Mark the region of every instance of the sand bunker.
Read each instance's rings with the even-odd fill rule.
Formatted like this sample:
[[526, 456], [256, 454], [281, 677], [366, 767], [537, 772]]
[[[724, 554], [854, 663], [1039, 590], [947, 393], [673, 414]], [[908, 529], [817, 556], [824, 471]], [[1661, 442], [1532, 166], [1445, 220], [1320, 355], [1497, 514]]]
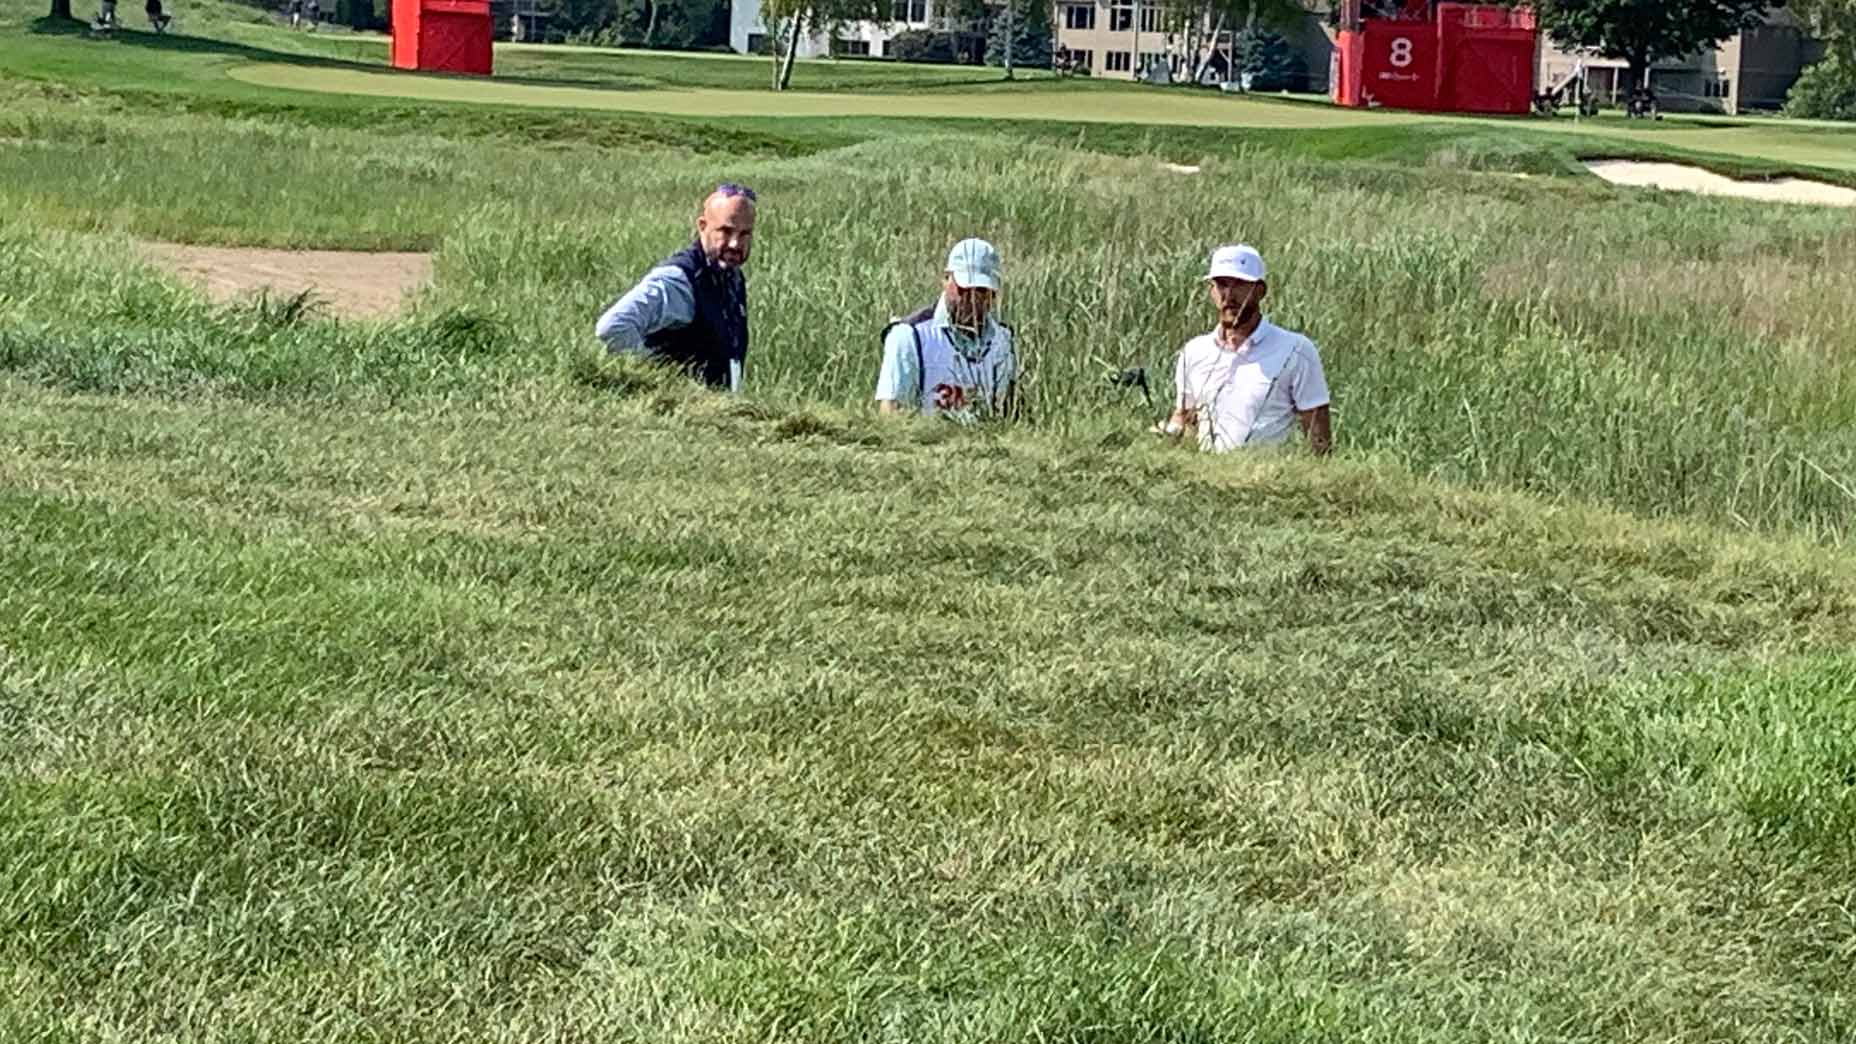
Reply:
[[1856, 190], [1820, 182], [1791, 178], [1774, 179], [1767, 181], [1739, 181], [1698, 168], [1671, 163], [1605, 160], [1585, 162], [1585, 166], [1594, 174], [1615, 184], [1738, 197], [1767, 201], [1844, 206], [1856, 206]]
[[226, 301], [267, 289], [274, 296], [291, 296], [309, 289], [318, 304], [333, 314], [349, 317], [377, 317], [398, 312], [407, 293], [429, 283], [433, 272], [430, 254], [340, 251], [294, 251], [142, 242], [137, 247], [156, 264], [201, 287], [215, 300]]

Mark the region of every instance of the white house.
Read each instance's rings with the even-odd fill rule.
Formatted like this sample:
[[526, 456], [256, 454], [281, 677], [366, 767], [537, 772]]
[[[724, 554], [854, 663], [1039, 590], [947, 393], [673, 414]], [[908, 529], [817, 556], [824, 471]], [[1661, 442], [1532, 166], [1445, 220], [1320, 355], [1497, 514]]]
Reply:
[[[892, 37], [905, 30], [930, 28], [934, 5], [933, 0], [893, 0], [893, 20], [889, 22], [856, 22], [838, 28], [835, 53], [850, 56], [887, 57], [887, 44]], [[737, 53], [759, 53], [765, 50], [770, 31], [761, 16], [761, 0], [733, 0], [731, 7], [730, 46]], [[801, 40], [798, 55], [803, 58], [823, 57], [833, 53], [833, 39], [809, 26], [810, 32]]]

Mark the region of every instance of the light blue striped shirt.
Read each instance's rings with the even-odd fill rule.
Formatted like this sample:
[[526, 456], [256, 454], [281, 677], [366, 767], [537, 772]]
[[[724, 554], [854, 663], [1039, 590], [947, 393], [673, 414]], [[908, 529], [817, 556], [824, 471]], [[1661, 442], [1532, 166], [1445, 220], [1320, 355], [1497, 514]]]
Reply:
[[[596, 324], [595, 333], [611, 354], [645, 354], [645, 338], [662, 330], [685, 326], [693, 322], [695, 314], [694, 291], [685, 272], [673, 265], [662, 265], [652, 269], [602, 314]], [[731, 392], [741, 392], [742, 368], [740, 362], [731, 360], [729, 378]]]
[[664, 265], [652, 269], [602, 314], [596, 325], [595, 334], [613, 354], [642, 350], [647, 337], [662, 330], [688, 325], [694, 318], [694, 293], [688, 278], [681, 269], [673, 265]]

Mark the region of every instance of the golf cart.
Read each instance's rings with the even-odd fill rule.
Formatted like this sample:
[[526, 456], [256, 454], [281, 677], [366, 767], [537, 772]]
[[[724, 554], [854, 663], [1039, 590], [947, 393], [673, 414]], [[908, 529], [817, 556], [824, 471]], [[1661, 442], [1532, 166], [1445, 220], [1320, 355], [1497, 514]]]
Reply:
[[1644, 118], [1660, 120], [1656, 97], [1653, 89], [1647, 86], [1640, 86], [1632, 90], [1627, 100], [1626, 115], [1630, 118]]
[[1594, 116], [1598, 109], [1598, 97], [1587, 85], [1584, 65], [1580, 64], [1545, 89], [1533, 94], [1533, 110], [1537, 115], [1554, 116], [1562, 105], [1575, 104], [1577, 113], [1582, 116]]

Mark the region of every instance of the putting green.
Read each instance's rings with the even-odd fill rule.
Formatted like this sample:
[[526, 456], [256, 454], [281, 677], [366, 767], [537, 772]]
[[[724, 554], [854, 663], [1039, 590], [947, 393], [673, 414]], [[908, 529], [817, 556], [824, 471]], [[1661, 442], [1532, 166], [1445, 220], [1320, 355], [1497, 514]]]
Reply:
[[395, 71], [318, 67], [280, 63], [257, 63], [231, 68], [227, 74], [240, 82], [269, 87], [419, 100], [626, 111], [679, 116], [867, 116], [1018, 119], [1185, 125], [1219, 125], [1305, 128], [1416, 121], [1421, 116], [1299, 105], [1286, 105], [1208, 94], [1181, 94], [1139, 90], [1074, 92], [947, 91], [877, 94], [711, 89], [614, 90], [529, 83], [507, 80], [436, 76]]

